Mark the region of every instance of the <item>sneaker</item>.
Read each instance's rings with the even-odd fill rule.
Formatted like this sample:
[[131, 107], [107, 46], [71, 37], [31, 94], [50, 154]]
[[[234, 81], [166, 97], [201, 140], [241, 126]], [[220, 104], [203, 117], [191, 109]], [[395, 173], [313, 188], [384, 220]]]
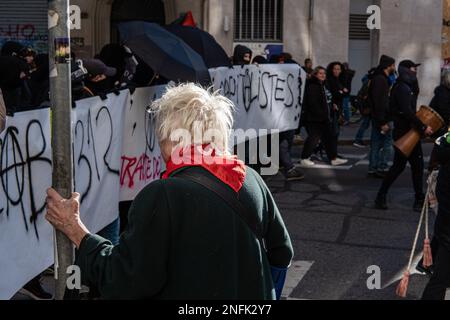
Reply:
[[52, 295], [44, 290], [40, 282], [38, 277], [36, 277], [26, 284], [19, 292], [20, 293], [24, 295], [29, 297], [34, 300], [53, 300], [53, 295]]
[[427, 276], [432, 276], [434, 271], [434, 267], [432, 266], [431, 266], [427, 268], [423, 266], [423, 257], [418, 263], [416, 266], [416, 270], [421, 273], [424, 274], [429, 275]]
[[298, 169], [294, 167], [287, 172], [286, 177], [287, 181], [296, 181], [303, 180], [304, 178], [304, 174]]
[[348, 161], [347, 159], [337, 158], [331, 161], [331, 163], [332, 166], [339, 166], [347, 163]]
[[315, 165], [315, 163], [309, 159], [303, 159], [299, 161], [300, 165], [307, 167], [314, 167]]
[[358, 148], [363, 149], [367, 147], [362, 141], [360, 142], [355, 141], [353, 144], [353, 146]]

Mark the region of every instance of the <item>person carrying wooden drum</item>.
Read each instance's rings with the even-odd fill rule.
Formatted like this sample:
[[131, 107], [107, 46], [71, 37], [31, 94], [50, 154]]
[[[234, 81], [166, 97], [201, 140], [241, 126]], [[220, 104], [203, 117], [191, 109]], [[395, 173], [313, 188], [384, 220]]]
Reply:
[[[417, 68], [421, 64], [417, 64], [409, 60], [405, 60], [400, 63], [398, 68], [399, 76], [396, 83], [392, 89], [390, 99], [390, 107], [394, 122], [394, 141], [400, 139], [412, 129], [417, 130], [423, 136], [431, 136], [433, 133], [433, 129], [425, 124], [416, 116], [417, 100], [419, 92], [419, 86], [417, 78]], [[420, 211], [423, 205], [424, 198], [423, 185], [424, 164], [422, 147], [420, 142], [415, 145], [412, 153], [408, 156], [404, 155], [399, 149], [395, 148], [394, 162], [384, 179], [375, 201], [375, 205], [376, 209], [387, 210], [387, 194], [391, 186], [404, 170], [408, 162], [410, 163], [415, 194], [414, 209]]]

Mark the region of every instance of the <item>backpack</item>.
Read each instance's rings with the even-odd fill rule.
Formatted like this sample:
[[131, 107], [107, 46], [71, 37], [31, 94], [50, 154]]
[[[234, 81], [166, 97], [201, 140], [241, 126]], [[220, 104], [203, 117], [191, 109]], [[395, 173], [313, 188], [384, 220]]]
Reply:
[[355, 105], [359, 110], [362, 116], [366, 116], [371, 114], [371, 109], [369, 101], [369, 92], [371, 83], [371, 79], [367, 77], [367, 78], [363, 79], [363, 84], [358, 93], [355, 100]]

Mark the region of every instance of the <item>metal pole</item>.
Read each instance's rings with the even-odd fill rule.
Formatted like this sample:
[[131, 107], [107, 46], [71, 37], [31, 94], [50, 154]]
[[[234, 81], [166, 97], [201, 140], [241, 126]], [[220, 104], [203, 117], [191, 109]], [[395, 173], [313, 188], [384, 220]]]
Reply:
[[[56, 191], [60, 193], [64, 198], [70, 198], [73, 191], [72, 134], [71, 125], [71, 111], [72, 107], [71, 84], [70, 45], [69, 16], [69, 0], [49, 0], [49, 39], [50, 85], [50, 96], [52, 111], [52, 139], [53, 161], [53, 171], [52, 184]], [[56, 231], [56, 239], [57, 257], [55, 257], [55, 276], [56, 280], [55, 295], [56, 300], [63, 300], [65, 291], [67, 275], [66, 273], [68, 266], [73, 265], [73, 257], [74, 249], [72, 243], [63, 233]]]

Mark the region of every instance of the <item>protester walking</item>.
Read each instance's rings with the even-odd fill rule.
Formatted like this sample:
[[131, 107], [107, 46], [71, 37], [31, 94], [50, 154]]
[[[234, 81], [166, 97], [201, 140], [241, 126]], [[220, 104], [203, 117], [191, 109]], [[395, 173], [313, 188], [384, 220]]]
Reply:
[[[400, 63], [398, 69], [399, 77], [392, 89], [390, 97], [390, 111], [394, 121], [393, 139], [398, 140], [412, 129], [418, 130], [422, 136], [431, 136], [433, 132], [432, 128], [426, 125], [416, 116], [417, 108], [417, 100], [419, 92], [419, 86], [417, 76], [417, 68], [421, 65], [415, 63], [410, 60], [405, 60]], [[415, 192], [415, 199], [413, 207], [415, 211], [421, 211], [425, 197], [423, 190], [423, 182], [424, 164], [422, 147], [420, 141], [415, 147], [410, 156], [406, 157], [400, 150], [395, 149], [394, 161], [392, 166], [384, 179], [375, 201], [376, 209], [387, 210], [387, 193], [392, 185], [405, 169], [408, 162], [411, 166], [412, 179]]]
[[316, 165], [310, 158], [319, 142], [322, 142], [323, 146], [332, 165], [336, 166], [345, 164], [348, 160], [337, 158], [337, 145], [335, 137], [335, 132], [332, 114], [337, 111], [336, 107], [333, 103], [332, 98], [325, 85], [326, 79], [326, 69], [319, 66], [314, 70], [312, 78], [306, 81], [305, 94], [303, 102], [302, 123], [305, 125], [308, 136], [305, 142], [300, 163], [303, 166], [310, 167]]
[[370, 150], [369, 159], [369, 168], [368, 173], [369, 177], [383, 177], [388, 170], [388, 162], [391, 154], [393, 141], [392, 138], [392, 127], [389, 109], [389, 95], [390, 91], [389, 76], [395, 72], [395, 58], [384, 55], [380, 58], [380, 62], [371, 79], [371, 84], [369, 88], [369, 102], [371, 111], [372, 123], [372, 129]]

